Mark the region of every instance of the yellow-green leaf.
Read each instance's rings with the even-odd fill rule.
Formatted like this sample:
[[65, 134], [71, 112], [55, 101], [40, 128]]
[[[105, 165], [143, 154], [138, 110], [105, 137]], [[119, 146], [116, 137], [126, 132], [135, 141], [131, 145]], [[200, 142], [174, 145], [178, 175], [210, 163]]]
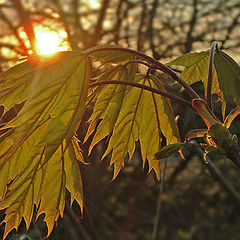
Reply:
[[[132, 87], [134, 88], [128, 88], [121, 104], [109, 143], [108, 147], [103, 157], [103, 158], [112, 151], [111, 164], [114, 164], [114, 174], [113, 179], [117, 176], [120, 170], [124, 165], [124, 159], [128, 153], [131, 160], [131, 158], [135, 149], [135, 141], [140, 140], [142, 158], [144, 163], [148, 159], [150, 171], [153, 168], [159, 176], [159, 163], [154, 158], [154, 154], [159, 150], [162, 139], [162, 131], [167, 139], [168, 144], [178, 142], [179, 137], [176, 123], [173, 116], [170, 101], [163, 97], [145, 90]], [[163, 86], [159, 83], [155, 83], [156, 79], [152, 76], [147, 78], [143, 75], [137, 75], [134, 80], [134, 81], [163, 90]], [[101, 129], [107, 126], [108, 115], [102, 115], [103, 119], [102, 123], [100, 124], [94, 137], [92, 145], [97, 143], [96, 139], [100, 133], [103, 137], [111, 133], [104, 130], [102, 134]]]
[[[93, 51], [99, 49], [99, 47], [95, 47], [88, 50], [85, 52], [94, 52], [90, 55], [93, 57], [98, 60], [100, 60], [102, 64], [111, 63], [116, 63], [121, 64], [126, 62], [132, 59], [134, 59], [134, 56], [130, 53], [123, 51], [118, 50], [117, 48], [121, 48], [122, 47], [110, 45], [100, 46], [101, 50], [101, 51], [96, 51], [96, 52]], [[102, 50], [105, 46], [107, 48], [104, 50]]]
[[225, 127], [228, 128], [232, 125], [231, 124], [236, 117], [240, 114], [240, 108], [239, 106], [235, 108], [227, 115], [227, 116], [224, 122]]
[[163, 159], [164, 158], [170, 157], [171, 155], [180, 151], [186, 144], [187, 143], [173, 143], [175, 144], [171, 144], [166, 146], [162, 148], [159, 152], [155, 153], [155, 158], [159, 160]]
[[238, 106], [240, 105], [240, 93], [239, 89], [240, 83], [240, 67], [230, 56], [225, 53], [221, 51], [219, 51], [215, 53], [214, 62], [215, 68], [216, 68], [219, 81], [219, 83], [222, 93], [223, 91], [224, 96], [231, 96], [235, 101]]
[[[104, 121], [97, 127], [97, 131], [90, 147], [89, 152], [91, 152], [93, 146], [102, 139], [106, 136], [110, 134], [113, 130], [115, 124], [124, 98], [127, 87], [120, 85], [106, 85], [103, 87], [99, 86], [100, 90], [95, 96], [96, 100], [91, 117], [89, 119], [89, 125], [87, 133], [85, 137], [85, 142], [93, 132], [96, 127], [99, 120], [104, 118]], [[100, 79], [101, 81], [112, 80], [133, 81], [136, 73], [136, 63], [127, 65], [127, 67], [122, 65], [118, 66], [106, 74], [103, 75]]]
[[[166, 64], [167, 65], [174, 65], [181, 66], [185, 67], [181, 74], [181, 76], [185, 82], [189, 83], [187, 84], [192, 84], [201, 80], [204, 84], [206, 90], [207, 85], [208, 75], [209, 55], [209, 51], [201, 51], [203, 52], [189, 53], [181, 56]], [[216, 72], [215, 68], [213, 68], [212, 89], [212, 93], [218, 93], [219, 91], [219, 86]]]
[[33, 209], [34, 204], [39, 205], [38, 215], [45, 212], [45, 218], [48, 228], [48, 235], [50, 234], [56, 220], [63, 212], [64, 206], [65, 186], [71, 192], [72, 196], [82, 207], [82, 187], [81, 178], [77, 164], [78, 160], [82, 160], [74, 135], [79, 125], [85, 110], [89, 79], [89, 65], [86, 57], [81, 53], [62, 53], [57, 60], [50, 61], [46, 64], [42, 62], [36, 64], [29, 61], [16, 66], [8, 71], [0, 75], [0, 100], [6, 109], [8, 109], [17, 102], [26, 101], [18, 116], [9, 122], [6, 126], [12, 128], [8, 134], [0, 137], [0, 175], [1, 181], [0, 196], [1, 200], [0, 207], [2, 209], [7, 208], [5, 221], [6, 223], [4, 238], [11, 229], [17, 228], [23, 216], [28, 228], [32, 217]]

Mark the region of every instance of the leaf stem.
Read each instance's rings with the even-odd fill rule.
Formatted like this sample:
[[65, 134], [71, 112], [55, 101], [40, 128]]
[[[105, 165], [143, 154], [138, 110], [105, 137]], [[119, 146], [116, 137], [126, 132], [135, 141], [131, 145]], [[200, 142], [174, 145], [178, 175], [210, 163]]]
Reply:
[[212, 103], [211, 96], [212, 80], [213, 67], [214, 55], [215, 49], [218, 44], [216, 43], [218, 42], [213, 42], [210, 50], [209, 60], [208, 75], [207, 88], [206, 95], [206, 99], [207, 105], [212, 111]]
[[158, 69], [167, 74], [170, 76], [181, 85], [182, 85], [185, 90], [186, 88], [186, 90], [192, 98], [200, 98], [199, 96], [190, 85], [189, 85], [175, 72], [170, 68], [161, 63], [157, 60], [139, 51], [134, 50], [120, 47], [104, 47], [100, 48], [92, 48], [85, 51], [86, 54], [89, 55], [99, 52], [104, 51], [121, 51], [129, 53], [139, 57], [156, 66], [156, 69]]
[[139, 60], [135, 59], [137, 60], [132, 60], [124, 64], [125, 66], [132, 63], [136, 63], [141, 64], [146, 66], [150, 69], [156, 69], [156, 66], [155, 65], [151, 65], [143, 61]]
[[160, 95], [166, 97], [183, 104], [184, 106], [188, 105], [187, 106], [193, 109], [192, 107], [192, 103], [181, 97], [175, 95], [171, 93], [164, 91], [142, 84], [135, 82], [128, 81], [114, 80], [105, 80], [107, 81], [102, 81], [94, 82], [89, 84], [89, 88], [92, 88], [101, 85], [111, 84], [115, 84], [131, 86], [143, 89]]

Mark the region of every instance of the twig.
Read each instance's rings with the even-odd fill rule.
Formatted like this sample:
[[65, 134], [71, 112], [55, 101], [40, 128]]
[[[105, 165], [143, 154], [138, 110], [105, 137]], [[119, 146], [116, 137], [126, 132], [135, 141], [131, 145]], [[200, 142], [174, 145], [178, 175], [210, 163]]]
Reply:
[[142, 4], [141, 8], [140, 21], [137, 32], [137, 50], [140, 51], [142, 50], [143, 46], [142, 38], [143, 40], [145, 37], [143, 29], [144, 29], [144, 24], [147, 18], [146, 15], [147, 15], [146, 12], [147, 14], [146, 0], [141, 0], [141, 6]]
[[162, 203], [162, 199], [163, 189], [165, 181], [166, 169], [167, 162], [167, 158], [164, 159], [164, 164], [162, 173], [160, 186], [159, 191], [157, 206], [155, 218], [153, 230], [152, 236], [152, 240], [157, 240], [158, 233], [158, 229], [160, 220], [161, 209]]
[[149, 18], [147, 29], [147, 35], [149, 36], [148, 38], [150, 42], [150, 47], [154, 58], [160, 59], [158, 58], [160, 57], [159, 55], [157, 51], [156, 52], [156, 47], [154, 43], [155, 38], [154, 25], [154, 20], [157, 15], [157, 9], [160, 2], [159, 0], [154, 0], [151, 5], [151, 8], [148, 14]]
[[173, 186], [177, 178], [180, 174], [181, 172], [185, 170], [191, 160], [192, 160], [193, 156], [192, 152], [189, 152], [191, 153], [187, 155], [189, 156], [184, 156], [185, 158], [185, 160], [181, 161], [180, 162], [178, 166], [176, 166], [176, 167], [170, 176], [167, 181], [167, 184], [168, 188], [173, 188]]
[[34, 221], [32, 221], [35, 231], [39, 239], [39, 240], [43, 240], [44, 239], [41, 234], [41, 232], [36, 222]]
[[[218, 179], [218, 180], [221, 185], [230, 195], [234, 199], [236, 203], [240, 205], [240, 196], [239, 194], [229, 182], [223, 175], [221, 172], [215, 165], [208, 156], [206, 156], [208, 164], [206, 164], [206, 166], [213, 176]], [[192, 144], [196, 146], [195, 147], [196, 152], [201, 159], [205, 162], [207, 161], [205, 160], [204, 159], [204, 153], [202, 149], [196, 144]]]
[[95, 225], [89, 211], [87, 206], [85, 202], [84, 203], [85, 216], [87, 217], [90, 229], [90, 230], [92, 233], [94, 239], [99, 240], [98, 233], [97, 233]]
[[129, 53], [139, 57], [156, 66], [156, 68], [167, 74], [173, 78], [176, 81], [183, 86], [192, 98], [200, 98], [200, 97], [191, 86], [186, 83], [179, 75], [170, 68], [161, 63], [157, 60], [141, 52], [134, 50], [126, 48], [118, 47], [104, 47], [100, 48], [94, 48], [86, 50], [85, 52], [87, 55], [91, 55], [98, 52], [107, 51], [121, 51]]
[[156, 66], [155, 65], [151, 65], [147, 63], [140, 60], [135, 59], [137, 60], [132, 60], [124, 64], [125, 66], [132, 63], [138, 63], [146, 66], [151, 69], [156, 69]]
[[193, 14], [192, 12], [191, 20], [189, 22], [189, 29], [187, 33], [185, 47], [185, 53], [187, 53], [191, 51], [192, 51], [192, 47], [194, 40], [193, 33], [196, 27], [197, 20], [199, 8], [198, 7], [198, 0], [192, 0], [193, 8]]
[[79, 237], [77, 233], [77, 229], [76, 228], [72, 228], [72, 223], [69, 216], [66, 214], [63, 219], [64, 229], [67, 232], [68, 236], [68, 240], [79, 240]]
[[192, 108], [192, 103], [183, 98], [180, 97], [168, 92], [164, 91], [142, 84], [135, 82], [128, 81], [112, 80], [108, 80], [104, 81], [97, 81], [89, 84], [89, 88], [92, 88], [101, 85], [111, 84], [115, 84], [131, 86], [136, 87], [161, 95], [165, 97], [167, 97], [173, 100], [188, 106], [188, 107]]
[[85, 240], [92, 240], [91, 238], [86, 231], [78, 219], [73, 211], [67, 203], [66, 204], [66, 212], [72, 221], [73, 223], [76, 227], [79, 233], [83, 238]]
[[127, 233], [123, 230], [115, 223], [103, 212], [98, 208], [93, 203], [88, 200], [87, 202], [101, 217], [103, 219], [111, 226], [123, 235], [126, 240], [133, 240], [129, 235], [128, 233]]

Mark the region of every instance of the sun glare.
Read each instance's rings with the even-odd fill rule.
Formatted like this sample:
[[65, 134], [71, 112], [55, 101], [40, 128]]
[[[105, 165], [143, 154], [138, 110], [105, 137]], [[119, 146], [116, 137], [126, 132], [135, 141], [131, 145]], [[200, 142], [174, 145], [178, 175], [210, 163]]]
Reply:
[[35, 50], [37, 54], [42, 55], [51, 55], [61, 51], [65, 51], [70, 50], [70, 46], [68, 41], [67, 40], [67, 34], [63, 29], [55, 30], [54, 30], [49, 27], [41, 25], [35, 25], [34, 28], [36, 43]]
[[90, 8], [95, 9], [96, 9], [100, 8], [101, 4], [100, 4], [99, 0], [86, 0], [86, 1], [90, 7]]

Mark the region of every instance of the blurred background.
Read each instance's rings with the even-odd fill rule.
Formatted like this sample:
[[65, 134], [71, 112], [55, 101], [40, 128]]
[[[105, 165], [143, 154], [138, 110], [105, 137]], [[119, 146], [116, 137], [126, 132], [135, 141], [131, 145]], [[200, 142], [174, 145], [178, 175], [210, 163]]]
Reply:
[[[116, 240], [123, 240], [190, 239], [202, 240], [209, 239], [240, 239], [240, 190], [239, 171], [228, 161], [220, 156], [211, 156], [212, 164], [206, 165], [203, 161], [203, 153], [198, 149], [186, 149], [184, 161], [179, 156], [175, 156], [166, 162], [161, 162], [161, 170], [166, 164], [166, 171], [162, 170], [165, 175], [165, 181], [158, 182], [152, 173], [148, 174], [147, 166], [143, 169], [138, 147], [131, 162], [126, 161], [126, 165], [116, 180], [112, 181], [112, 170], [109, 166], [109, 159], [100, 160], [106, 146], [106, 139], [98, 144], [88, 157], [88, 149], [91, 138], [82, 146], [85, 159], [89, 164], [80, 166], [84, 185], [85, 206], [83, 215], [75, 202], [71, 209], [67, 203], [63, 220], [59, 219], [49, 239]], [[115, 44], [145, 52], [164, 63], [184, 53], [209, 49], [213, 41], [219, 41], [220, 47], [237, 60], [240, 60], [240, 0], [77, 0], [0, 0], [0, 72], [18, 63], [24, 57], [36, 54], [51, 54], [57, 51], [70, 50], [83, 50], [97, 45], [110, 44]], [[174, 103], [175, 114], [179, 116], [178, 122], [182, 139], [189, 130], [204, 127], [203, 122], [189, 110]], [[8, 239], [44, 239], [47, 230], [42, 215], [37, 221], [33, 221], [28, 232], [26, 232], [24, 221], [20, 226], [18, 233], [13, 231], [9, 234]], [[92, 112], [89, 108], [78, 131], [79, 139], [83, 140], [87, 128], [84, 123]], [[233, 123], [232, 130], [240, 137], [239, 116]], [[221, 105], [215, 98], [215, 114], [220, 117]], [[204, 94], [202, 83], [197, 83], [193, 86], [200, 94]], [[229, 100], [230, 106], [228, 112], [233, 108], [233, 103]], [[0, 225], [1, 236], [5, 225]], [[4, 212], [1, 212], [0, 218], [4, 219]], [[187, 94], [182, 92], [183, 96], [187, 98]], [[221, 171], [216, 173], [216, 168]]]

